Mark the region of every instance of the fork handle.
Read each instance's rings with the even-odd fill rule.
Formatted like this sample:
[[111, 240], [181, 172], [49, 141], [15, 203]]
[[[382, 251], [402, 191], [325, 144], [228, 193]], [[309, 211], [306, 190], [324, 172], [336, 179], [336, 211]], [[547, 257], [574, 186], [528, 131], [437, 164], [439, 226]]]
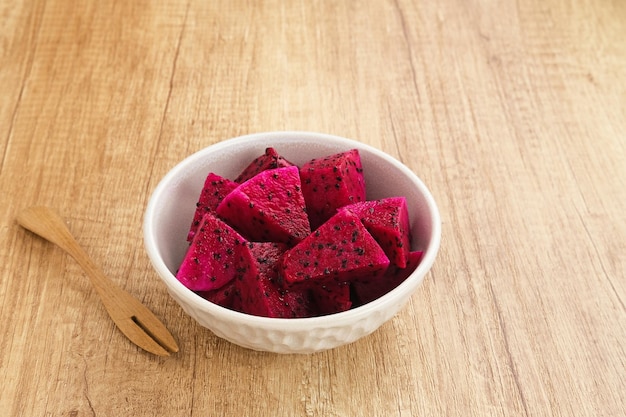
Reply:
[[45, 207], [38, 206], [29, 208], [18, 215], [17, 222], [23, 227], [55, 244], [72, 256], [83, 269], [100, 296], [105, 297], [114, 296], [118, 291], [122, 291], [116, 284], [112, 282], [92, 260], [75, 239], [65, 224], [62, 218], [52, 209]]
[[44, 207], [32, 207], [20, 213], [17, 217], [18, 224], [34, 233], [55, 244], [72, 256], [82, 268], [96, 290], [107, 312], [119, 329], [133, 342], [144, 349], [152, 353], [163, 356], [168, 356], [170, 352], [178, 352], [178, 346], [170, 333], [152, 312], [134, 297], [119, 287], [105, 275], [101, 269], [95, 264], [75, 239], [60, 216], [50, 208]]

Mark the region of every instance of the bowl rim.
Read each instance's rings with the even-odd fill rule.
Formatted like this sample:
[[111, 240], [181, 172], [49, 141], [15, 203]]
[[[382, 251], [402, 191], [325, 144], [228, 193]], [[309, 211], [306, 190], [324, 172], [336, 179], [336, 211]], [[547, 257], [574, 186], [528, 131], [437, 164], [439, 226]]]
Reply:
[[[143, 229], [144, 245], [149, 258], [159, 277], [166, 284], [168, 291], [173, 292], [194, 307], [207, 312], [217, 319], [270, 330], [292, 331], [315, 327], [323, 328], [340, 326], [360, 320], [368, 316], [374, 311], [385, 309], [399, 300], [407, 287], [417, 287], [431, 268], [440, 247], [442, 225], [439, 211], [433, 196], [422, 180], [410, 169], [396, 158], [368, 144], [336, 135], [308, 131], [287, 130], [283, 131], [268, 131], [247, 134], [227, 139], [203, 148], [191, 154], [179, 162], [165, 174], [154, 189], [150, 197], [144, 214]], [[417, 187], [425, 200], [432, 222], [431, 233], [427, 240], [429, 244], [425, 250], [415, 271], [398, 286], [386, 294], [366, 304], [346, 311], [328, 315], [303, 318], [271, 318], [251, 315], [226, 308], [206, 300], [184, 286], [169, 269], [160, 255], [154, 234], [156, 230], [155, 214], [162, 196], [174, 179], [193, 161], [204, 158], [207, 153], [212, 153], [239, 143], [255, 141], [269, 136], [283, 138], [297, 136], [301, 138], [331, 141], [367, 151], [388, 162], [410, 179]]]

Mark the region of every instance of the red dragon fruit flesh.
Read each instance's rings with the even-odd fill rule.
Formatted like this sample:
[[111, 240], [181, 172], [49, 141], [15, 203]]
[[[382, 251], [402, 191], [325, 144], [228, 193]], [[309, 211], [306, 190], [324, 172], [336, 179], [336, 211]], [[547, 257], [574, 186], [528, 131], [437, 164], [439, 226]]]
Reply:
[[191, 242], [198, 226], [204, 215], [208, 212], [215, 212], [218, 205], [224, 197], [239, 185], [233, 181], [211, 172], [207, 176], [202, 190], [199, 197], [190, 229], [188, 235], [187, 240]]
[[317, 315], [327, 315], [349, 310], [352, 305], [350, 283], [331, 282], [317, 286], [311, 288], [311, 296], [316, 305]]
[[387, 268], [390, 261], [382, 249], [363, 225], [357, 216], [347, 210], [338, 213], [303, 240], [284, 254], [282, 259], [280, 273], [285, 285], [302, 284], [319, 285], [330, 282], [349, 282], [360, 278], [381, 275]]
[[220, 288], [245, 272], [247, 266], [244, 256], [247, 250], [245, 239], [226, 223], [216, 217], [211, 213], [207, 213], [203, 218], [175, 277], [188, 288], [194, 291], [210, 291]]
[[287, 243], [293, 245], [307, 236], [311, 231], [308, 219], [297, 166], [292, 166], [263, 171], [240, 185], [225, 197], [216, 209], [217, 214], [230, 224], [250, 241], [266, 241]]
[[332, 216], [340, 207], [366, 199], [365, 184], [362, 165], [359, 152], [356, 148], [348, 151], [310, 160], [302, 166], [300, 172], [303, 192], [312, 229], [315, 229]]
[[410, 237], [409, 216], [405, 197], [391, 197], [378, 200], [362, 201], [341, 208], [340, 210], [349, 210], [358, 216], [366, 228], [376, 240], [383, 249], [389, 258], [391, 262], [401, 268], [406, 267], [410, 249]]
[[251, 242], [246, 245], [249, 249], [251, 264], [248, 272], [235, 282], [236, 287], [241, 295], [241, 311], [245, 313], [264, 317], [287, 318], [300, 318], [315, 315], [309, 292], [304, 289], [285, 289], [280, 286], [277, 279], [277, 267], [278, 261], [288, 246], [282, 243], [266, 242]]
[[207, 291], [197, 291], [196, 293], [207, 300], [224, 307], [228, 308], [233, 309], [235, 296], [236, 298], [237, 291], [235, 287], [235, 280], [233, 280], [221, 287], [213, 290]]
[[264, 153], [252, 160], [233, 181], [212, 172], [207, 175], [198, 200], [187, 238], [190, 244], [176, 276], [183, 285], [214, 304], [251, 315], [279, 318], [298, 318], [334, 314], [371, 302], [397, 287], [415, 270], [422, 257], [422, 251], [412, 251], [408, 208], [406, 197], [390, 197], [367, 201], [363, 169], [358, 148], [310, 160], [299, 167], [287, 160], [271, 147], [267, 147]]
[[264, 154], [263, 154], [254, 159], [235, 179], [234, 182], [239, 183], [243, 183], [261, 172], [265, 170], [295, 165], [281, 156], [273, 147], [267, 147]]
[[379, 298], [398, 286], [401, 283], [415, 270], [422, 256], [422, 251], [411, 251], [407, 259], [407, 263], [405, 268], [400, 268], [392, 264], [382, 276], [373, 277], [368, 280], [359, 281], [352, 284], [355, 297], [358, 301], [358, 305], [362, 305]]

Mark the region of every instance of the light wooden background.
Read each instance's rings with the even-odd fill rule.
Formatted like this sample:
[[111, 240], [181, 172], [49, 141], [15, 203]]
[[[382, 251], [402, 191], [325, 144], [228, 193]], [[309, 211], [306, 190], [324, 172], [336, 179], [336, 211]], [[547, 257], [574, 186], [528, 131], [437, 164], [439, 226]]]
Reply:
[[[13, 416], [624, 416], [626, 405], [626, 5], [622, 0], [468, 0], [294, 1], [128, 1], [0, 0], [0, 415]], [[222, 341], [190, 320], [170, 298], [150, 267], [142, 244], [141, 221], [148, 197], [162, 175], [191, 152], [233, 136], [267, 130], [312, 130], [350, 137], [377, 147], [402, 160], [424, 180], [438, 201], [444, 223], [442, 247], [434, 268], [401, 313], [371, 336], [348, 346], [308, 356], [283, 356], [246, 350]], [[18, 210], [33, 204], [47, 204], [60, 210], [83, 246], [116, 282], [142, 300], [167, 324], [181, 344], [181, 352], [168, 359], [156, 358], [132, 346], [112, 324], [78, 266], [58, 249], [19, 228], [13, 221]]]

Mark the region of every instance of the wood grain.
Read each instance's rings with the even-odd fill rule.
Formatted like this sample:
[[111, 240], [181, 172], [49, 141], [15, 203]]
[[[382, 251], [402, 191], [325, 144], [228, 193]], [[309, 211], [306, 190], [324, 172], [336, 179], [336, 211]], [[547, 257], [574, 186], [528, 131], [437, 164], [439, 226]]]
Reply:
[[[3, 194], [0, 209], [0, 412], [13, 416], [153, 415], [396, 416], [425, 415], [468, 416], [623, 416], [626, 409], [626, 164], [626, 3], [620, 0], [442, 1], [398, 0], [340, 2], [268, 1], [104, 2], [0, 0], [0, 186]], [[189, 319], [158, 281], [143, 250], [141, 223], [146, 201], [162, 175], [189, 153], [236, 135], [270, 130], [314, 130], [354, 138], [398, 157], [424, 180], [437, 199], [444, 223], [442, 249], [433, 270], [405, 309], [376, 333], [354, 344], [314, 355], [284, 356], [248, 351], [221, 340]], [[80, 243], [109, 276], [151, 308], [175, 334], [182, 351], [168, 359], [156, 358], [131, 345], [115, 328], [79, 268], [57, 248], [18, 227], [14, 219], [21, 208], [37, 204], [57, 207]]]

